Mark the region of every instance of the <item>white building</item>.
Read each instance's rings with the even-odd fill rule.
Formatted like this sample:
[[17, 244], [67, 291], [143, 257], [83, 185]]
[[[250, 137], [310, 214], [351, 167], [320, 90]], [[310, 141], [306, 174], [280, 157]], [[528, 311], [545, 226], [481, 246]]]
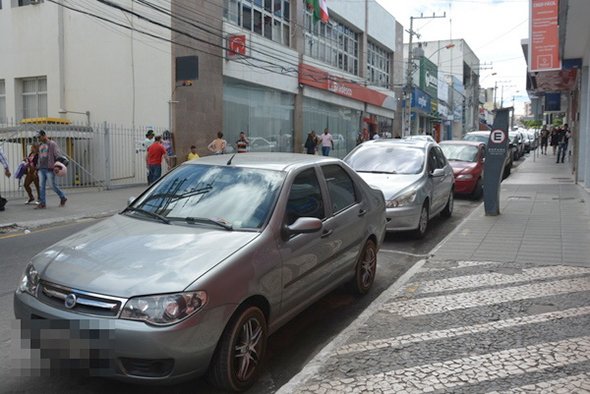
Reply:
[[[65, 117], [80, 123], [108, 122], [130, 126], [137, 125], [167, 127], [171, 85], [171, 43], [138, 33], [139, 29], [169, 41], [170, 31], [110, 7], [93, 2], [62, 1], [61, 6], [53, 2], [40, 0], [0, 0], [0, 62], [0, 123], [18, 122], [24, 118], [47, 117]], [[130, 0], [121, 0], [116, 3], [124, 8], [138, 12], [170, 27], [170, 18], [161, 12], [143, 8]], [[108, 20], [123, 25], [117, 27]]]

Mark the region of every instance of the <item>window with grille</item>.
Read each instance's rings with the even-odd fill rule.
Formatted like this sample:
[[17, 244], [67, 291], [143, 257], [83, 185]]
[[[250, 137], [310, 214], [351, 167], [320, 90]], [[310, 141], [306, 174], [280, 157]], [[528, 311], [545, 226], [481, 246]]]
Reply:
[[224, 0], [224, 15], [225, 19], [245, 29], [253, 32], [286, 46], [290, 45], [290, 0]]
[[345, 25], [331, 18], [329, 23], [323, 23], [314, 19], [310, 11], [305, 10], [305, 54], [330, 65], [352, 74], [358, 75], [358, 34]]
[[373, 42], [369, 41], [368, 43], [367, 60], [367, 80], [374, 85], [384, 87], [390, 87], [390, 81], [391, 61], [392, 53], [386, 50]]
[[21, 79], [22, 95], [22, 113], [24, 118], [46, 117], [48, 112], [47, 105], [47, 77], [36, 77], [34, 78], [27, 78]]

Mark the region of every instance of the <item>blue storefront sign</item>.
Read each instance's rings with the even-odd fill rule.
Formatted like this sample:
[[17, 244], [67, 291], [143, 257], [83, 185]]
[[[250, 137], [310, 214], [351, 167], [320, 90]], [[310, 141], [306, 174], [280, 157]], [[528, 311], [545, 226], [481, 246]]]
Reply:
[[412, 93], [411, 104], [412, 109], [425, 113], [429, 114], [432, 110], [432, 105], [430, 96], [419, 88], [414, 88]]

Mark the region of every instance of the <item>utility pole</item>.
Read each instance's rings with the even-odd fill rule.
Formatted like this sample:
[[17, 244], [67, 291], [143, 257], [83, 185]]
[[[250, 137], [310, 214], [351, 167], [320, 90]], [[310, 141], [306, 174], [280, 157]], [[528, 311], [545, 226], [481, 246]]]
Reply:
[[409, 33], [408, 56], [408, 63], [407, 67], [405, 95], [406, 96], [405, 107], [404, 129], [402, 131], [402, 136], [406, 136], [411, 134], [411, 99], [413, 91], [413, 74], [414, 70], [413, 65], [413, 50], [412, 46], [414, 34], [417, 38], [421, 38], [419, 34], [413, 30], [413, 21], [416, 19], [425, 19], [446, 18], [446, 13], [445, 11], [441, 17], [434, 14], [431, 16], [423, 16], [423, 13], [418, 17], [410, 16], [410, 26], [409, 30], [405, 30]]

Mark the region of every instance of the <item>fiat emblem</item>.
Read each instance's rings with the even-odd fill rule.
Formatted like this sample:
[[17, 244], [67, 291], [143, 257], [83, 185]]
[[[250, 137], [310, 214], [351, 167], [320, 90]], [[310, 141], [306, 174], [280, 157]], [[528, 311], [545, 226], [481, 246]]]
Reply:
[[76, 306], [77, 299], [76, 295], [72, 293], [71, 293], [67, 295], [65, 299], [64, 304], [66, 308], [71, 309]]

